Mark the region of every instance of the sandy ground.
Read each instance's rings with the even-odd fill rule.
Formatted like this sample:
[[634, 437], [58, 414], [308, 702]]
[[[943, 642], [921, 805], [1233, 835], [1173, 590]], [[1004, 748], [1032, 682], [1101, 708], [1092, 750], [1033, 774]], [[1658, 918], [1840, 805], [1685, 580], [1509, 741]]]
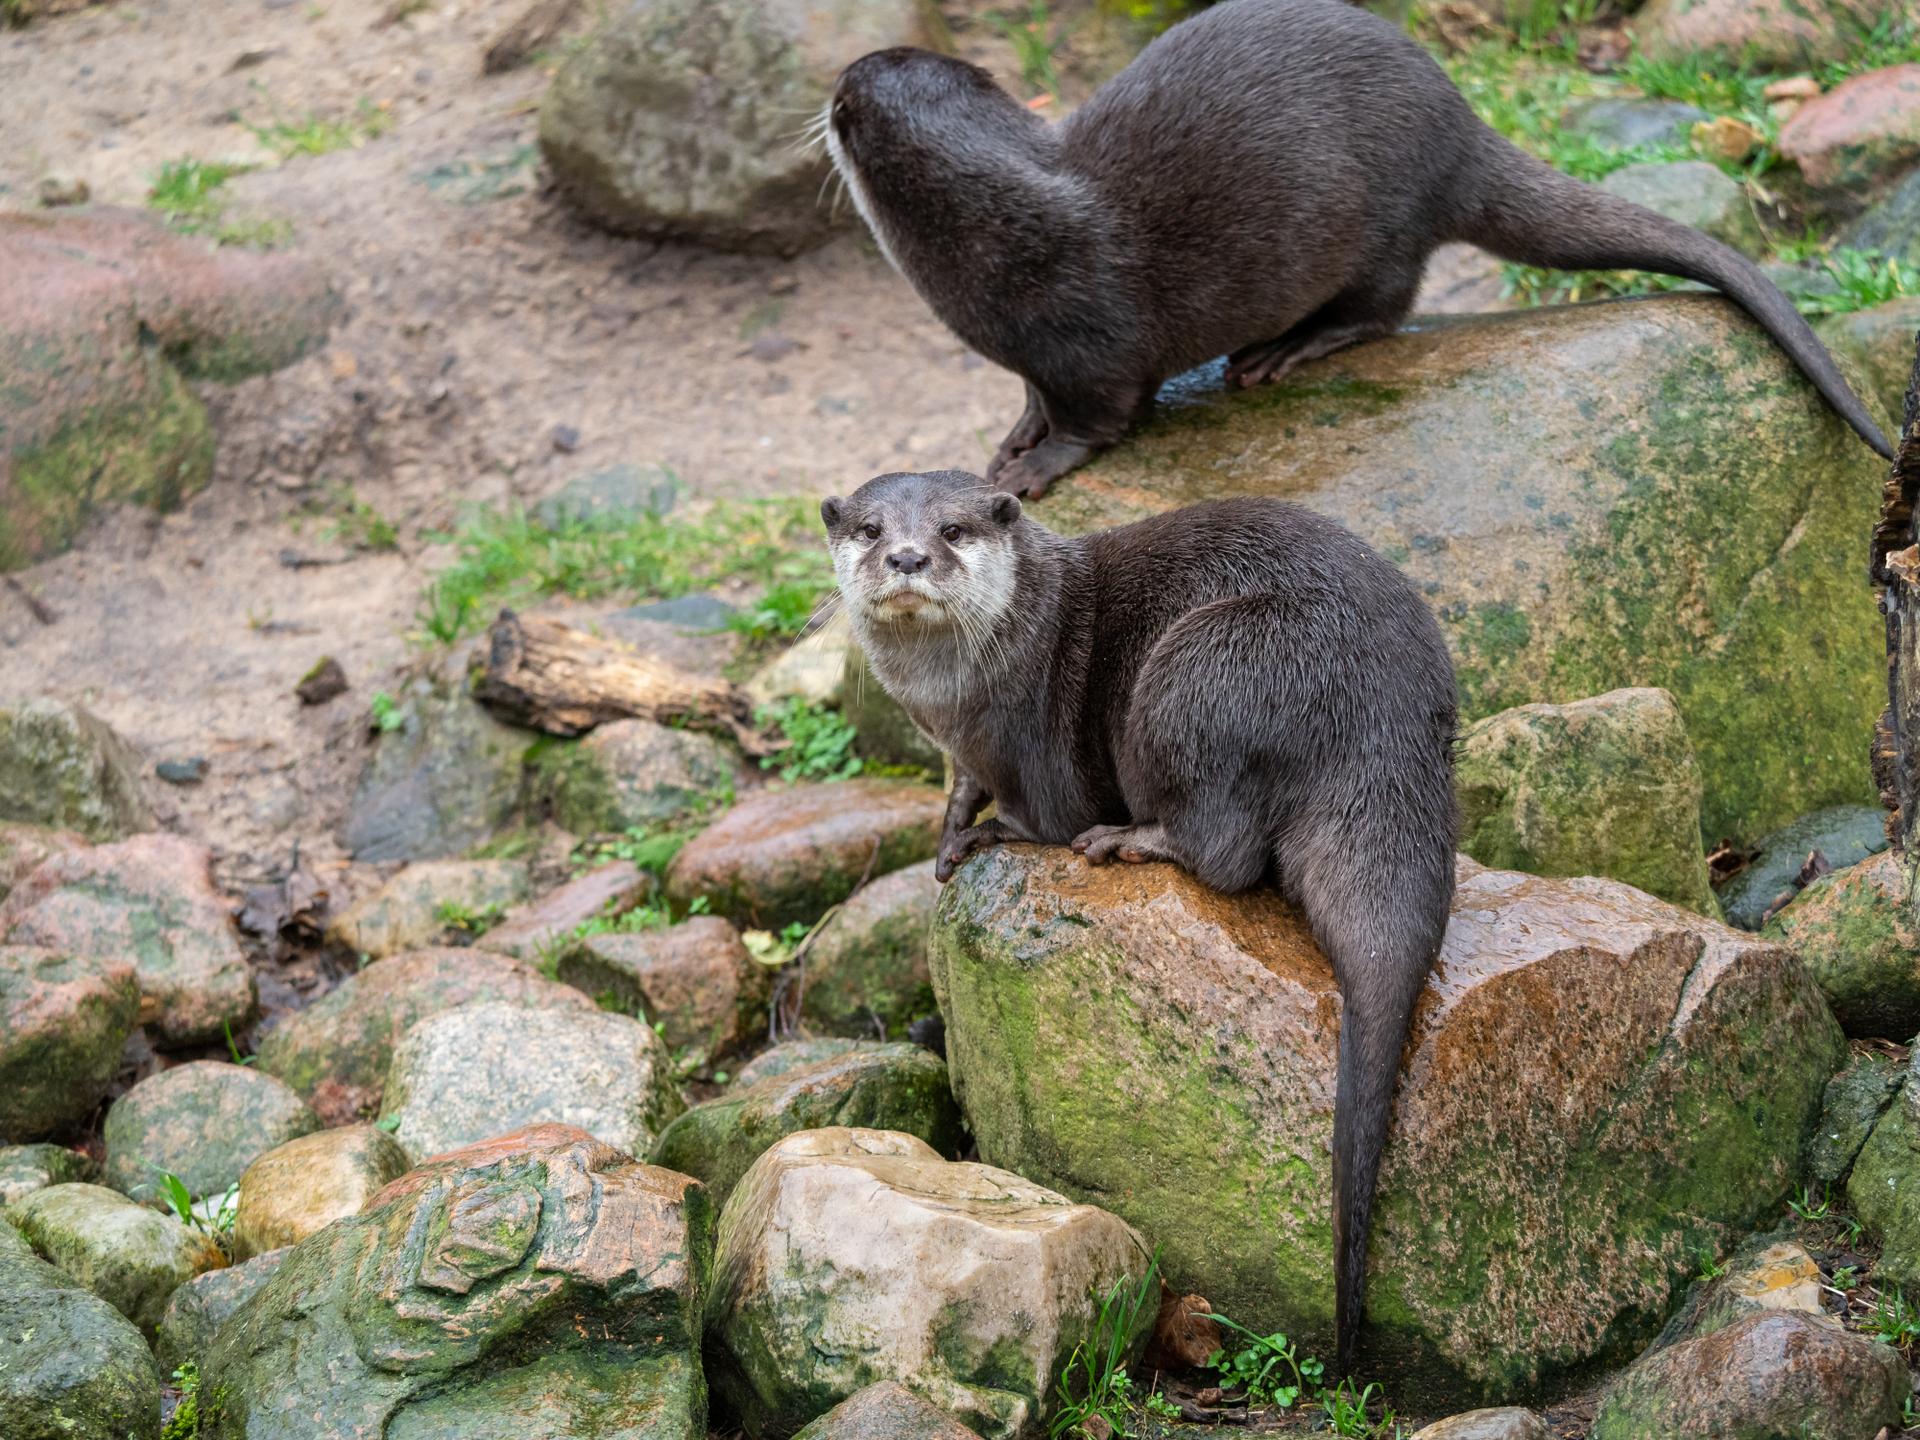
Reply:
[[[176, 515], [110, 515], [72, 551], [18, 577], [57, 617], [41, 624], [17, 596], [0, 594], [0, 695], [46, 690], [84, 700], [156, 760], [204, 756], [211, 770], [198, 787], [155, 790], [165, 820], [212, 843], [231, 881], [284, 869], [295, 843], [312, 862], [339, 858], [333, 835], [364, 754], [367, 697], [424, 658], [406, 637], [424, 580], [449, 552], [420, 538], [453, 522], [465, 504], [531, 501], [575, 476], [623, 460], [671, 466], [694, 497], [830, 493], [892, 468], [979, 467], [1019, 409], [1019, 382], [966, 351], [856, 231], [791, 262], [602, 236], [543, 191], [534, 142], [537, 103], [556, 58], [500, 77], [479, 74], [483, 46], [528, 0], [438, 0], [390, 25], [388, 0], [131, 0], [0, 34], [0, 206], [29, 206], [43, 177], [85, 180], [97, 201], [138, 205], [161, 164], [183, 156], [263, 165], [228, 184], [232, 217], [282, 217], [348, 302], [347, 316], [323, 351], [276, 375], [207, 393], [221, 436], [215, 483]], [[278, 163], [243, 123], [348, 116], [372, 108], [392, 127], [361, 147]], [[348, 491], [399, 527], [399, 552], [367, 555], [344, 545], [329, 518]], [[300, 707], [291, 687], [322, 653], [339, 659], [355, 688], [318, 710]], [[958, 0], [944, 7], [966, 54], [1009, 72], [1012, 52]]]

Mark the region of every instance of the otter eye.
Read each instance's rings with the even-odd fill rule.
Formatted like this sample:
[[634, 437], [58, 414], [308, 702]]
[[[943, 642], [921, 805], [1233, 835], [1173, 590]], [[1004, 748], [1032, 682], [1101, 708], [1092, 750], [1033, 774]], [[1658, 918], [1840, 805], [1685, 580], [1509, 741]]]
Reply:
[[880, 537], [881, 531], [878, 525], [870, 522], [861, 526], [859, 533], [865, 538], [870, 541], [876, 540]]
[[963, 527], [957, 524], [949, 524], [942, 529], [941, 534], [942, 538], [950, 544], [959, 541], [965, 533]]

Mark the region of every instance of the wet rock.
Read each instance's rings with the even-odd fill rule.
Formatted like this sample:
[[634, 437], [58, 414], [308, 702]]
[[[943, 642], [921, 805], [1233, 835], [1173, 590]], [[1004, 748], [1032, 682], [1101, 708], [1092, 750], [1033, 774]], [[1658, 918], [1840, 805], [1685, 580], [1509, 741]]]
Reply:
[[359, 1212], [376, 1193], [409, 1169], [407, 1155], [390, 1135], [371, 1125], [355, 1125], [302, 1136], [275, 1147], [252, 1162], [241, 1176], [231, 1244], [236, 1260], [243, 1260], [298, 1243], [333, 1221]]
[[1828, 214], [1856, 214], [1871, 197], [1887, 189], [1920, 159], [1920, 64], [1905, 64], [1855, 75], [1820, 97], [1805, 103], [1781, 129], [1778, 144], [1781, 155], [1798, 164], [1805, 185]]
[[28, 823], [0, 822], [0, 901], [4, 901], [14, 884], [49, 859], [85, 849], [87, 841], [76, 832]]
[[1681, 101], [1634, 97], [1588, 99], [1568, 107], [1561, 119], [1563, 133], [1585, 137], [1611, 149], [1628, 150], [1657, 145], [1686, 145], [1694, 125], [1712, 119], [1706, 111]]
[[1909, 1082], [1897, 1102], [1888, 1105], [1857, 1152], [1847, 1184], [1846, 1196], [1854, 1215], [1883, 1248], [1873, 1271], [1877, 1280], [1911, 1294], [1920, 1289], [1920, 1113], [1920, 1096]]
[[1915, 932], [1901, 857], [1889, 851], [1815, 880], [1768, 925], [1766, 934], [1801, 955], [1844, 1029], [1853, 1036], [1908, 1038], [1920, 1029], [1920, 933]]
[[170, 1298], [156, 1330], [154, 1358], [162, 1373], [170, 1375], [185, 1362], [198, 1363], [208, 1352], [219, 1329], [276, 1272], [289, 1251], [279, 1249], [197, 1276], [181, 1285]]
[[1603, 190], [1701, 230], [1753, 257], [1765, 253], [1766, 245], [1744, 186], [1704, 159], [1669, 162], [1647, 162], [1625, 166], [1599, 182]]
[[43, 1143], [0, 1147], [0, 1209], [34, 1191], [53, 1185], [92, 1181], [97, 1178], [98, 1166], [88, 1155], [62, 1146]]
[[825, 1060], [876, 1047], [876, 1042], [837, 1037], [814, 1037], [787, 1041], [771, 1046], [741, 1068], [734, 1078], [734, 1089], [744, 1089], [761, 1081]]
[[736, 765], [729, 751], [711, 736], [630, 718], [603, 725], [577, 743], [547, 751], [540, 766], [555, 821], [578, 836], [604, 833], [676, 819], [732, 797]]
[[874, 677], [858, 645], [848, 645], [838, 689], [841, 716], [856, 729], [855, 753], [864, 760], [881, 764], [917, 766], [936, 776], [942, 772], [945, 757], [939, 747], [919, 730]]
[[1533, 704], [1502, 712], [1468, 727], [1461, 739], [1456, 775], [1463, 820], [1461, 848], [1483, 864], [1551, 876], [1601, 875], [1706, 914], [1714, 909], [1700, 834], [1701, 775], [1673, 696], [1659, 689], [1627, 689], [1563, 705]]
[[829, 1127], [854, 1127], [915, 1135], [943, 1156], [959, 1152], [964, 1128], [949, 1087], [946, 1066], [937, 1056], [910, 1044], [875, 1044], [739, 1088], [690, 1109], [669, 1125], [652, 1151], [653, 1162], [701, 1178], [721, 1206], [757, 1159], [786, 1135]]
[[471, 1003], [494, 1002], [558, 1009], [592, 1010], [592, 1002], [568, 986], [557, 984], [522, 962], [474, 950], [437, 949], [386, 959], [349, 978], [315, 1004], [290, 1016], [261, 1040], [257, 1052], [259, 1069], [282, 1078], [310, 1099], [324, 1082], [370, 1090], [376, 1099], [384, 1086], [395, 1043], [420, 1019]]
[[1876, 806], [1835, 806], [1800, 817], [1754, 843], [1758, 854], [1751, 864], [1720, 888], [1719, 897], [1729, 923], [1744, 929], [1760, 930], [1769, 907], [1792, 894], [1796, 876], [1816, 849], [1835, 870], [1847, 869], [1887, 849], [1886, 812]]
[[1657, 59], [1684, 59], [1702, 51], [1726, 61], [1769, 70], [1793, 70], [1845, 59], [1858, 33], [1883, 17], [1906, 14], [1905, 0], [1648, 0], [1630, 26], [1639, 51]]
[[797, 1432], [792, 1440], [978, 1440], [977, 1434], [896, 1382], [886, 1381], [867, 1386]]
[[765, 1031], [771, 988], [770, 972], [754, 961], [731, 924], [705, 915], [659, 931], [592, 935], [569, 949], [558, 962], [557, 978], [594, 998], [604, 1007], [639, 1016], [655, 1026], [670, 1051], [700, 1051], [711, 1059], [730, 1052]]
[[159, 1384], [143, 1337], [117, 1310], [38, 1258], [11, 1227], [0, 1222], [0, 1415], [5, 1415], [9, 1440], [159, 1440], [161, 1429]]
[[593, 1434], [645, 1440], [704, 1440], [707, 1402], [697, 1353], [712, 1256], [712, 1210], [703, 1188], [682, 1176], [640, 1165], [578, 1130], [539, 1126], [441, 1157], [390, 1185], [362, 1214], [341, 1220], [296, 1246], [264, 1287], [223, 1326], [203, 1367], [203, 1387], [227, 1398], [208, 1440], [240, 1440], [268, 1423], [279, 1440], [329, 1440], [347, 1433], [416, 1440], [431, 1436], [519, 1437]]
[[[1142, 1280], [1150, 1257], [1140, 1237], [1115, 1217], [988, 1165], [950, 1163], [913, 1136], [868, 1129], [827, 1129], [789, 1136], [760, 1157], [721, 1218], [708, 1320], [709, 1378], [716, 1395], [754, 1435], [785, 1433], [877, 1381], [894, 1380], [991, 1440], [1035, 1431], [1067, 1354], [1094, 1329], [1094, 1295]], [[1135, 1356], [1152, 1324], [1150, 1304], [1123, 1349]]]
[[794, 254], [826, 238], [833, 221], [817, 198], [829, 165], [823, 152], [795, 144], [794, 129], [823, 110], [839, 70], [867, 52], [892, 46], [933, 44], [924, 11], [909, 0], [666, 0], [617, 8], [561, 70], [541, 107], [540, 144], [561, 188], [590, 218], [615, 231], [691, 241], [724, 249]]
[[357, 860], [373, 862], [438, 859], [462, 854], [481, 844], [513, 819], [520, 796], [522, 757], [529, 743], [526, 733], [500, 723], [463, 692], [448, 693], [420, 683], [406, 691], [403, 727], [381, 736], [358, 786], [341, 831], [341, 842]]
[[128, 1318], [150, 1341], [172, 1291], [194, 1276], [226, 1264], [213, 1239], [172, 1217], [138, 1204], [118, 1192], [90, 1184], [64, 1184], [36, 1191], [8, 1207], [5, 1217], [49, 1264], [100, 1297]]
[[910, 1021], [935, 1012], [926, 949], [939, 887], [930, 861], [900, 869], [860, 889], [832, 918], [807, 949], [803, 972], [802, 1013], [811, 1024], [829, 1033], [870, 1037], [878, 1031], [888, 1037], [902, 1037]]
[[396, 1046], [381, 1106], [382, 1121], [396, 1121], [391, 1134], [416, 1162], [523, 1126], [551, 1123], [577, 1127], [628, 1154], [646, 1154], [665, 1125], [684, 1108], [665, 1047], [650, 1027], [625, 1016], [584, 1009], [546, 1010], [497, 1002], [463, 1006], [417, 1022]]
[[[74, 831], [92, 841], [114, 840], [153, 827], [153, 816], [141, 790], [142, 758], [106, 724], [81, 707], [42, 696], [0, 709], [0, 819]], [[4, 472], [0, 470], [0, 569], [4, 569], [6, 491]], [[45, 838], [47, 857], [76, 847]]]
[[762, 791], [743, 800], [680, 850], [667, 873], [667, 894], [681, 904], [704, 894], [715, 912], [769, 928], [812, 919], [847, 898], [863, 879], [881, 876], [933, 856], [944, 810], [945, 798], [935, 787], [880, 780], [853, 780]]
[[1668, 1437], [1722, 1435], [1784, 1440], [1807, 1435], [1872, 1437], [1881, 1425], [1897, 1424], [1910, 1384], [1904, 1362], [1894, 1350], [1804, 1314], [1774, 1311], [1751, 1315], [1715, 1332], [1642, 1358], [1610, 1386], [1593, 1421], [1592, 1440], [1664, 1440]]
[[1825, 1323], [1837, 1323], [1826, 1312], [1822, 1297], [1825, 1276], [1807, 1251], [1797, 1242], [1758, 1235], [1746, 1241], [1727, 1261], [1722, 1276], [1694, 1284], [1684, 1305], [1671, 1317], [1654, 1349], [1709, 1335], [1758, 1312], [1790, 1311], [1815, 1317]]
[[1218, 388], [1218, 367], [1176, 381], [1157, 417], [1049, 493], [1044, 523], [1076, 533], [1209, 498], [1261, 494], [1291, 499], [1350, 526], [1404, 569], [1432, 603], [1454, 654], [1466, 723], [1521, 703], [1563, 703], [1626, 686], [1659, 686], [1674, 694], [1701, 765], [1703, 834], [1749, 840], [1819, 806], [1875, 799], [1862, 757], [1885, 699], [1883, 625], [1857, 575], [1860, 537], [1873, 529], [1885, 466], [1835, 419], [1769, 341], [1716, 296], [1668, 295], [1625, 303], [1441, 320], [1306, 366], [1281, 385], [1227, 395]]
[[140, 1022], [162, 1048], [218, 1040], [228, 1026], [238, 1029], [250, 1018], [256, 1005], [255, 979], [234, 934], [226, 900], [214, 887], [207, 848], [177, 835], [154, 833], [49, 860], [16, 886], [0, 908], [0, 933], [10, 945], [39, 945], [79, 957], [134, 962], [140, 990]]
[[[1381, 1173], [1371, 1239], [1368, 1353], [1411, 1394], [1479, 1401], [1549, 1380], [1650, 1334], [1703, 1246], [1718, 1251], [1790, 1194], [1826, 1082], [1842, 1061], [1843, 1040], [1811, 980], [1791, 954], [1605, 879], [1540, 880], [1463, 861], [1445, 948], [1416, 1014]], [[1165, 1278], [1261, 1333], [1279, 1329], [1328, 1354], [1333, 1292], [1327, 1212], [1339, 997], [1329, 967], [1295, 911], [1269, 892], [1222, 898], [1169, 866], [1091, 867], [1064, 851], [1013, 845], [971, 860], [942, 893], [930, 952], [954, 1087], [984, 1160], [1109, 1205], [1159, 1247]], [[1188, 1156], [1202, 1143], [1208, 1182], [1194, 1185]]]
[[1886, 196], [1849, 224], [1838, 236], [1838, 246], [1879, 253], [1920, 267], [1920, 170], [1915, 170], [1891, 189]]
[[1550, 1440], [1550, 1433], [1543, 1422], [1533, 1412], [1515, 1407], [1498, 1407], [1467, 1412], [1444, 1419], [1414, 1432], [1410, 1440]]
[[532, 961], [552, 955], [560, 945], [571, 940], [582, 926], [597, 919], [618, 918], [646, 898], [654, 890], [654, 877], [621, 859], [603, 865], [560, 886], [533, 903], [515, 910], [478, 940], [475, 947]]
[[206, 410], [187, 384], [188, 379], [231, 381], [287, 364], [320, 342], [338, 309], [322, 275], [308, 260], [291, 253], [262, 255], [181, 235], [148, 213], [99, 207], [0, 215], [0, 269], [11, 281], [0, 301], [0, 392], [10, 396], [7, 431], [0, 441], [0, 569], [12, 569], [65, 548], [97, 508], [126, 501], [168, 510], [201, 488], [210, 476], [214, 444]]
[[[1863, 396], [1871, 403], [1877, 401], [1892, 430], [1892, 424], [1903, 412], [1905, 391], [1915, 358], [1915, 334], [1920, 331], [1920, 296], [1907, 296], [1873, 307], [1823, 318], [1815, 327], [1830, 350], [1845, 364], [1850, 362], [1864, 384]], [[1916, 223], [1920, 223], [1920, 187], [1915, 188]], [[1920, 266], [1920, 250], [1909, 263]]]
[[254, 1068], [227, 1063], [202, 1061], [163, 1070], [139, 1082], [111, 1106], [105, 1124], [104, 1184], [146, 1203], [164, 1206], [167, 1201], [157, 1182], [160, 1171], [176, 1174], [196, 1198], [221, 1196], [259, 1156], [290, 1140], [320, 1128], [319, 1118], [287, 1083]]
[[674, 507], [679, 486], [672, 472], [658, 466], [621, 463], [571, 479], [534, 505], [533, 516], [540, 524], [554, 530], [573, 529], [595, 530], [627, 528], [644, 519], [663, 517]]
[[530, 887], [526, 864], [508, 860], [440, 860], [410, 865], [331, 922], [326, 937], [335, 944], [375, 959], [432, 945], [468, 924], [479, 930], [528, 897]]
[[1903, 1068], [1886, 1055], [1871, 1053], [1857, 1056], [1826, 1086], [1821, 1114], [1808, 1150], [1809, 1180], [1825, 1194], [1830, 1187], [1844, 1184], [1861, 1149], [1876, 1124], [1898, 1094], [1905, 1077]]
[[138, 1024], [140, 995], [133, 968], [126, 960], [75, 956], [33, 947], [0, 944], [0, 1140], [31, 1140], [87, 1117], [105, 1093], [117, 1070], [123, 1045]]

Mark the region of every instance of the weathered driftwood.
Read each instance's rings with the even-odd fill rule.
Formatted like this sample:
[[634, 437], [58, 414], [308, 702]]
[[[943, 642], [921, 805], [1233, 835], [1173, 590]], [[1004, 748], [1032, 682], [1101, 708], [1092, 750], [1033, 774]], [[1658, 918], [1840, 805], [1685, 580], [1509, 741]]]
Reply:
[[1905, 400], [1904, 421], [1893, 469], [1886, 483], [1880, 520], [1873, 535], [1871, 577], [1878, 590], [1886, 626], [1889, 702], [1876, 730], [1872, 765], [1883, 803], [1891, 812], [1889, 832], [1894, 844], [1903, 851], [1910, 872], [1920, 858], [1920, 849], [1911, 843], [1916, 822], [1920, 820], [1920, 533], [1916, 532], [1916, 504], [1920, 504], [1920, 344], [1917, 340], [1915, 369]]
[[487, 652], [478, 662], [473, 691], [476, 698], [508, 720], [556, 736], [575, 737], [611, 720], [638, 718], [717, 731], [734, 737], [749, 754], [769, 753], [768, 740], [752, 725], [751, 704], [741, 691], [725, 679], [689, 673], [613, 639], [598, 636], [555, 620], [503, 610], [489, 631]]

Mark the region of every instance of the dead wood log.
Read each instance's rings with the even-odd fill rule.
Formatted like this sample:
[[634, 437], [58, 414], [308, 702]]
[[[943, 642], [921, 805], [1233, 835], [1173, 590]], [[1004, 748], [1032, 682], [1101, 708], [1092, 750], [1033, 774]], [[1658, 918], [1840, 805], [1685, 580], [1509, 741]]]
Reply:
[[476, 660], [473, 695], [510, 722], [560, 737], [576, 737], [609, 720], [637, 718], [715, 731], [735, 739], [751, 756], [771, 753], [774, 745], [752, 723], [752, 707], [744, 693], [725, 679], [689, 673], [624, 644], [551, 619], [503, 611], [489, 630], [486, 653]]
[[1917, 338], [1915, 369], [1905, 398], [1904, 419], [1894, 464], [1884, 488], [1881, 514], [1872, 541], [1871, 578], [1877, 589], [1886, 627], [1889, 704], [1877, 725], [1873, 748], [1873, 768], [1883, 804], [1890, 810], [1889, 836], [1913, 867], [1920, 857], [1911, 841], [1920, 813], [1920, 533], [1916, 532], [1916, 506], [1920, 504], [1920, 342]]

